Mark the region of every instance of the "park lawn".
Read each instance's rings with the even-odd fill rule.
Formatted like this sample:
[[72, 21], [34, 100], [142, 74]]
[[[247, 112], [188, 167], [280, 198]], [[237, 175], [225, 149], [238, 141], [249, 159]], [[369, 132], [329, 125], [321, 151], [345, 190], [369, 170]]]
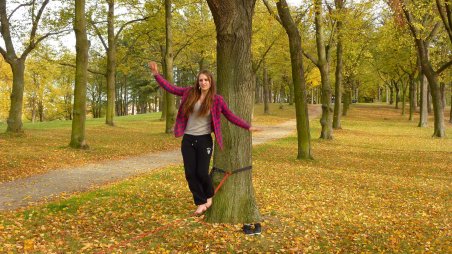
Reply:
[[[162, 168], [146, 174], [47, 204], [0, 213], [0, 252], [20, 253], [24, 251], [39, 253], [139, 253], [198, 253], [203, 252], [268, 253], [373, 253], [378, 252], [401, 253], [451, 253], [451, 218], [452, 138], [440, 139], [430, 138], [432, 129], [421, 129], [403, 119], [397, 111], [383, 106], [356, 105], [352, 108], [349, 116], [343, 119], [343, 129], [334, 132], [334, 139], [329, 141], [319, 140], [319, 120], [311, 121], [312, 131], [312, 149], [315, 161], [300, 161], [295, 159], [297, 153], [296, 138], [290, 137], [255, 147], [253, 151], [253, 178], [257, 201], [263, 217], [263, 233], [259, 236], [244, 236], [240, 230], [241, 225], [207, 224], [189, 215], [194, 209], [181, 166]], [[452, 137], [450, 124], [446, 134]]]
[[[104, 124], [105, 119], [87, 119], [86, 124], [86, 140], [91, 149], [85, 150], [77, 150], [68, 147], [71, 134], [71, 121], [56, 121], [39, 123], [24, 123], [25, 134], [12, 136], [5, 133], [6, 125], [0, 125], [0, 182], [8, 181], [71, 166], [79, 166], [90, 163], [111, 160], [115, 160], [132, 156], [137, 156], [153, 152], [172, 150], [178, 149], [180, 145], [180, 139], [175, 139], [173, 134], [164, 134], [165, 122], [160, 120], [161, 113], [153, 113], [139, 115], [116, 117], [115, 121], [116, 127], [111, 127]], [[294, 107], [286, 104], [280, 109], [280, 104], [270, 105], [271, 114], [263, 116], [263, 105], [256, 105], [253, 124], [262, 125], [272, 125], [280, 123], [295, 117]]]

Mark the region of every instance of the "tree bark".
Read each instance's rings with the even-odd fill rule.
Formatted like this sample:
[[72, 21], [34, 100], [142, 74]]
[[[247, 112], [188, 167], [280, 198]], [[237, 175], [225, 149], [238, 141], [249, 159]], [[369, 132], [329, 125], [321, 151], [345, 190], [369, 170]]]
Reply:
[[115, 26], [115, 21], [114, 10], [115, 0], [107, 0], [108, 4], [107, 26], [108, 36], [107, 61], [107, 97], [106, 120], [106, 124], [114, 127], [115, 105], [115, 88], [116, 62], [116, 49], [115, 34], [114, 30]]
[[349, 106], [351, 103], [351, 91], [346, 89], [345, 92], [344, 97], [343, 110], [342, 114], [343, 116], [347, 116], [348, 111], [349, 107]]
[[[449, 118], [450, 116], [449, 123], [452, 123], [452, 93], [451, 96], [451, 102], [450, 113]], [[452, 85], [451, 86], [452, 88]]]
[[420, 78], [420, 118], [419, 122], [418, 127], [427, 127], [428, 123], [428, 113], [427, 104], [428, 86], [428, 82], [425, 76], [421, 70], [419, 78]]
[[[233, 0], [229, 1], [219, 0], [207, 0], [215, 22], [217, 37], [217, 71], [218, 91], [224, 98], [229, 107], [233, 112], [247, 121], [251, 120], [253, 105], [253, 91], [255, 87], [255, 76], [253, 72], [251, 58], [252, 17], [254, 12], [255, 0], [245, 1]], [[251, 170], [247, 170], [242, 172], [231, 175], [214, 197], [213, 206], [206, 212], [206, 221], [211, 222], [250, 223], [262, 221], [255, 199]], [[252, 165], [251, 154], [251, 136], [249, 132], [231, 124], [223, 119], [222, 126], [224, 149], [220, 150], [216, 145], [214, 156], [214, 166], [230, 172], [231, 171]], [[217, 185], [222, 178], [223, 174], [213, 174], [213, 185]]]
[[414, 120], [414, 113], [416, 109], [416, 82], [413, 75], [410, 76], [409, 85], [409, 97], [410, 103], [409, 116], [409, 120], [412, 121]]
[[402, 90], [402, 116], [404, 116], [406, 111], [406, 92], [409, 84], [407, 84], [403, 85], [403, 81], [401, 81], [402, 83], [401, 82]]
[[329, 63], [327, 57], [328, 52], [325, 47], [324, 38], [323, 26], [322, 21], [322, 0], [314, 0], [315, 16], [316, 38], [317, 51], [318, 55], [318, 63], [317, 65], [320, 71], [321, 77], [321, 92], [322, 114], [320, 121], [322, 127], [320, 137], [322, 139], [331, 139], [333, 138], [332, 134], [333, 130], [332, 126], [331, 97], [331, 89], [329, 79]]
[[74, 101], [72, 128], [70, 146], [74, 148], [79, 148], [84, 149], [88, 148], [85, 138], [86, 103], [87, 72], [88, 66], [88, 53], [89, 43], [87, 37], [86, 29], [85, 6], [85, 0], [77, 0], [75, 3], [75, 8], [74, 29], [76, 37], [76, 67], [75, 78]]
[[297, 26], [291, 16], [289, 10], [286, 0], [282, 0], [276, 3], [281, 22], [289, 38], [289, 44], [291, 60], [292, 74], [293, 83], [297, 125], [298, 151], [297, 159], [313, 159], [311, 153], [309, 120], [307, 103], [306, 98], [306, 85], [304, 73], [304, 69], [302, 56], [301, 37]]
[[[165, 77], [170, 83], [174, 83], [173, 72], [173, 51], [172, 20], [172, 15], [171, 11], [172, 0], [165, 0], [165, 18], [166, 36], [165, 59]], [[176, 116], [175, 99], [173, 95], [165, 91], [166, 115], [166, 122], [165, 133], [173, 133], [173, 128], [175, 121]]]
[[442, 82], [441, 84], [440, 82], [440, 91], [441, 105], [443, 109], [443, 111], [445, 110], [446, 106], [446, 84]]
[[427, 50], [424, 43], [419, 39], [416, 39], [416, 43], [418, 48], [419, 53], [421, 56], [421, 65], [429, 84], [430, 90], [432, 96], [432, 100], [434, 116], [434, 132], [432, 136], [437, 137], [445, 137], [444, 115], [444, 111], [442, 106], [441, 97], [438, 79], [438, 75], [433, 69], [428, 59]]
[[264, 61], [263, 66], [263, 92], [264, 110], [264, 114], [268, 115], [269, 113], [270, 115], [269, 107], [269, 103], [271, 100], [270, 95], [268, 71]]
[[[342, 21], [338, 20], [336, 25], [337, 33], [337, 46], [336, 57], [337, 55], [336, 61], [335, 84], [335, 94], [333, 120], [333, 129], [341, 129], [341, 113], [342, 91], [342, 80], [343, 58], [342, 32]], [[339, 11], [341, 11], [343, 6], [343, 0], [335, 0], [336, 8]]]

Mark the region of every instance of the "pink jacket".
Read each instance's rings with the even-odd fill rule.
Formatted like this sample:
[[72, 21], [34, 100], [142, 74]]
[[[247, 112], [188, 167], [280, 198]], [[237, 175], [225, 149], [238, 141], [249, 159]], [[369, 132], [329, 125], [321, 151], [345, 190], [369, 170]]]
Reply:
[[[231, 112], [221, 95], [215, 95], [213, 105], [211, 109], [212, 125], [216, 140], [221, 149], [223, 148], [222, 134], [221, 129], [221, 113], [232, 123], [238, 126], [248, 130], [250, 126], [246, 121], [235, 115]], [[187, 99], [188, 93], [192, 87], [178, 87], [171, 84], [160, 75], [154, 75], [157, 82], [161, 87], [170, 93], [178, 96], [182, 96], [181, 102], [179, 108], [177, 115], [176, 122], [174, 128], [174, 133], [177, 138], [183, 135], [188, 121], [188, 117], [184, 115], [182, 109], [183, 105]]]

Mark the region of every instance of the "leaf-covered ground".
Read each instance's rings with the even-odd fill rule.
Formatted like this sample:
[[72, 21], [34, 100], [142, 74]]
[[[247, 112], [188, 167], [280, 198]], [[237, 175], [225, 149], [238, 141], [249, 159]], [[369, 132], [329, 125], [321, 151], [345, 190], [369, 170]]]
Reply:
[[[172, 134], [164, 134], [165, 122], [160, 120], [161, 113], [153, 113], [115, 118], [115, 127], [105, 126], [105, 119], [89, 119], [86, 123], [86, 140], [91, 149], [85, 150], [79, 150], [68, 148], [71, 132], [71, 121], [60, 121], [29, 123], [24, 124], [25, 134], [11, 136], [5, 133], [6, 125], [0, 125], [0, 182], [8, 181], [71, 166], [80, 166], [88, 163], [99, 162], [103, 160], [115, 160], [131, 156], [135, 156], [158, 151], [176, 150], [180, 144], [180, 139], [175, 139]], [[294, 108], [286, 105], [281, 110], [279, 105], [271, 105], [271, 115], [263, 115], [263, 105], [256, 105], [255, 110], [253, 124], [262, 125], [273, 125], [294, 117]]]
[[239, 253], [277, 253], [373, 253], [377, 252], [402, 253], [451, 253], [451, 218], [452, 138], [451, 125], [447, 128], [448, 139], [431, 139], [432, 128], [422, 129], [402, 118], [399, 112], [382, 106], [367, 106], [360, 105], [352, 108], [350, 116], [343, 119], [343, 130], [334, 131], [334, 141], [319, 141], [318, 120], [311, 122], [315, 161], [299, 161], [295, 159], [297, 153], [296, 138], [292, 137], [255, 147], [253, 152], [254, 170], [253, 176], [258, 205], [264, 218], [262, 236], [244, 236], [240, 230], [241, 225], [207, 224], [197, 218], [189, 217], [194, 208], [183, 174], [182, 167], [163, 168], [147, 174], [45, 205], [0, 214], [0, 252], [73, 253], [193, 253], [201, 252], [220, 253], [232, 252]]

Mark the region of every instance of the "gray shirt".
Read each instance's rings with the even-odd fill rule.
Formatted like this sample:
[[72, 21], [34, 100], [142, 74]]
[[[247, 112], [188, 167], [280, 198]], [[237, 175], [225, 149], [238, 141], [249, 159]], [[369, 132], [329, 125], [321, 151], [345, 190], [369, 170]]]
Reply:
[[203, 116], [199, 116], [200, 109], [201, 105], [202, 104], [198, 101], [195, 105], [193, 111], [190, 115], [188, 119], [187, 125], [184, 132], [185, 134], [194, 135], [198, 135], [196, 136], [209, 134], [212, 132], [211, 125], [211, 115], [210, 110], [207, 115]]

